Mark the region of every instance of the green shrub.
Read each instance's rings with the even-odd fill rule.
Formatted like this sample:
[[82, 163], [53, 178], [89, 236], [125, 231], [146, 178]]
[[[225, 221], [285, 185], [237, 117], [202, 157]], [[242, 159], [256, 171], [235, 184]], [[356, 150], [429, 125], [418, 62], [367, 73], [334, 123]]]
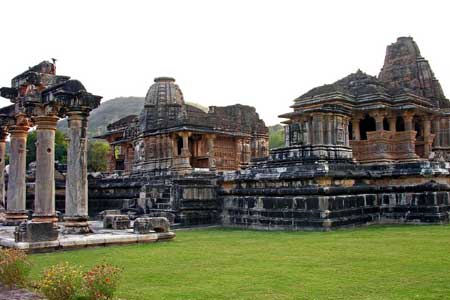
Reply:
[[118, 268], [109, 264], [101, 264], [93, 267], [90, 271], [86, 272], [83, 276], [84, 281], [83, 282], [85, 291], [88, 299], [93, 300], [101, 300], [112, 299], [114, 293], [117, 287], [121, 270]]
[[44, 270], [43, 276], [38, 285], [39, 291], [46, 297], [50, 300], [71, 300], [75, 298], [79, 292], [81, 285], [81, 278], [82, 274], [78, 267], [72, 266], [67, 262], [65, 263], [61, 263], [50, 267]]
[[31, 265], [25, 252], [20, 250], [14, 249], [0, 249], [0, 281], [5, 284], [8, 288], [12, 289], [15, 285], [20, 286], [25, 285], [27, 277], [31, 269]]

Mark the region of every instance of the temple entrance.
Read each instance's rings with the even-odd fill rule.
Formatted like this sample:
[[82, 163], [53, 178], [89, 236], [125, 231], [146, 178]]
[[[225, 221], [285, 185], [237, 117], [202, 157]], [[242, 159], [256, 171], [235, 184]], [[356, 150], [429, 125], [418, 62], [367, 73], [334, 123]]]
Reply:
[[371, 117], [368, 115], [366, 115], [364, 119], [360, 121], [359, 125], [360, 127], [360, 139], [363, 140], [367, 140], [367, 132], [377, 131], [376, 130], [376, 124], [375, 119]]

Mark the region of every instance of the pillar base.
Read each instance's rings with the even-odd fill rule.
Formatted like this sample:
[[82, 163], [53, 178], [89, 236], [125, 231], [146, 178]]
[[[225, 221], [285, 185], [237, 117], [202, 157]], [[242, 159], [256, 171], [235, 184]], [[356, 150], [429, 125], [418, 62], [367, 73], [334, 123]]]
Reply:
[[58, 221], [58, 219], [56, 215], [54, 214], [33, 214], [32, 218], [32, 222], [35, 223], [57, 223]]
[[93, 232], [88, 223], [88, 217], [86, 216], [67, 216], [65, 217], [64, 218], [64, 228], [63, 233], [66, 234], [84, 234], [91, 233]]
[[27, 211], [23, 210], [17, 210], [13, 211], [6, 211], [5, 215], [5, 219], [3, 223], [4, 226], [17, 226], [21, 223], [28, 220], [28, 216]]

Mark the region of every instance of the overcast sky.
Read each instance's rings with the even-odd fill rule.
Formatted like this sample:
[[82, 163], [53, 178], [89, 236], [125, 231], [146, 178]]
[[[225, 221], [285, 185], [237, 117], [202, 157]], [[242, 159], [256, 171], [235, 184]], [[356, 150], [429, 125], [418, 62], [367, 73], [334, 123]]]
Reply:
[[[449, 1], [282, 1], [243, 0], [237, 1], [166, 1], [42, 1], [2, 1], [0, 3], [0, 86], [10, 86], [11, 78], [43, 60], [57, 58], [57, 73], [79, 79], [90, 92], [103, 96], [105, 100], [121, 96], [144, 96], [154, 77], [163, 76], [175, 77], [184, 94], [185, 100], [208, 106], [240, 103], [254, 106], [269, 126], [278, 122], [278, 114], [289, 112], [293, 99], [316, 86], [333, 82], [359, 69], [376, 76], [383, 64], [386, 46], [395, 41], [398, 36], [413, 36], [423, 55], [430, 63], [445, 92], [450, 95], [450, 34]], [[0, 106], [8, 105], [7, 100], [1, 99]]]

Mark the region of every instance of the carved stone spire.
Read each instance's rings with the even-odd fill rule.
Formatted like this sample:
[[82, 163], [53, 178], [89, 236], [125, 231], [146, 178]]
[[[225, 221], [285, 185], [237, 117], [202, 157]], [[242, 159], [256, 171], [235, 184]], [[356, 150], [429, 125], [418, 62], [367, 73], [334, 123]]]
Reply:
[[428, 61], [421, 56], [419, 48], [412, 37], [399, 37], [396, 42], [387, 47], [384, 65], [379, 74], [379, 78], [393, 94], [406, 92], [410, 92], [430, 99], [436, 105], [440, 107], [450, 107], [450, 103], [446, 98], [439, 82], [436, 78], [432, 70]]

